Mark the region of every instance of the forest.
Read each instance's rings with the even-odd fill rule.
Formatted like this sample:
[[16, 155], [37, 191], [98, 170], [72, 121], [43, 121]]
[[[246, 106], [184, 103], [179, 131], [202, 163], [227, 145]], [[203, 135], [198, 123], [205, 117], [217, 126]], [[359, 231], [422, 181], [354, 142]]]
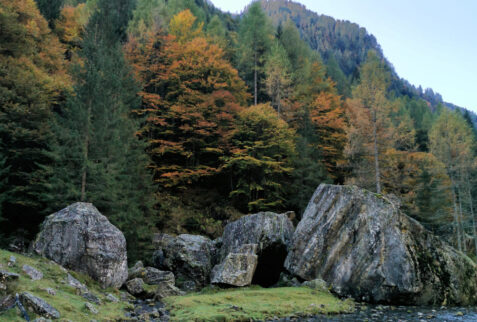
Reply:
[[205, 0], [0, 0], [0, 247], [34, 237], [45, 217], [76, 201], [91, 202], [126, 235], [129, 256], [133, 261], [151, 252], [150, 239], [154, 232], [195, 233], [215, 238], [221, 234], [225, 224], [246, 214], [264, 211], [284, 212], [294, 210], [297, 221], [319, 183], [350, 184], [365, 188], [379, 195], [392, 195], [400, 200], [402, 209], [429, 229], [475, 259], [477, 251], [476, 197], [477, 153], [475, 115], [466, 110], [444, 102], [438, 93], [412, 85], [400, 78], [381, 50], [376, 39], [358, 25], [315, 14], [292, 2], [281, 0], [255, 1], [240, 16], [223, 13]]

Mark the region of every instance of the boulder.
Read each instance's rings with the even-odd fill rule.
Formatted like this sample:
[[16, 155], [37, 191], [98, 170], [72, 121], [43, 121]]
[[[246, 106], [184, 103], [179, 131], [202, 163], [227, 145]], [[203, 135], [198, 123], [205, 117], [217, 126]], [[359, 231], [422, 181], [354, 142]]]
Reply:
[[356, 299], [376, 303], [385, 303], [419, 305], [471, 305], [477, 303], [477, 266], [467, 257], [440, 240], [416, 221], [405, 215], [396, 203], [386, 197], [352, 186], [338, 186], [322, 184], [318, 187], [308, 205], [294, 235], [292, 246], [286, 260], [285, 265], [289, 272], [305, 280], [321, 278], [330, 285], [333, 291], [342, 296], [351, 296]]
[[157, 234], [154, 238], [154, 244], [157, 250], [154, 256], [155, 265], [159, 269], [173, 272], [176, 278], [177, 285], [181, 288], [191, 288], [197, 290], [209, 283], [209, 276], [214, 263], [216, 249], [213, 242], [206, 237], [193, 235], [183, 234], [175, 237], [165, 234]]
[[157, 290], [156, 288], [154, 299], [157, 301], [161, 300], [166, 297], [183, 295], [184, 293], [172, 283], [168, 282], [162, 282], [157, 285]]
[[86, 304], [85, 302], [85, 308], [90, 312], [93, 314], [98, 314], [99, 312], [97, 308], [93, 305], [91, 303], [87, 302]]
[[37, 314], [45, 318], [54, 319], [60, 319], [60, 314], [57, 310], [42, 299], [31, 294], [27, 292], [25, 292], [20, 295], [20, 300], [24, 307], [28, 310], [32, 311]]
[[167, 271], [162, 271], [156, 268], [152, 267], [143, 267], [141, 268], [137, 268], [132, 271], [129, 275], [129, 279], [142, 278], [145, 283], [151, 285], [155, 285], [159, 284], [163, 282], [171, 282], [174, 286], [175, 280], [174, 273]]
[[33, 250], [38, 254], [48, 258], [63, 266], [86, 274], [98, 281], [102, 287], [120, 287], [128, 277], [127, 265], [126, 242], [124, 235], [103, 216], [92, 204], [77, 202], [47, 217], [42, 226], [41, 230], [33, 244]]
[[227, 257], [229, 253], [239, 253], [236, 251], [246, 244], [257, 244], [258, 248], [257, 252], [258, 262], [253, 280], [253, 284], [259, 284], [266, 287], [275, 284], [279, 279], [280, 273], [284, 271], [283, 265], [293, 237], [294, 229], [293, 225], [286, 214], [278, 214], [270, 212], [262, 212], [260, 213], [244, 216], [237, 220], [226, 225], [221, 241], [222, 245], [219, 254], [220, 263]]
[[32, 267], [28, 265], [23, 265], [22, 270], [33, 280], [41, 280], [43, 277], [43, 273]]
[[129, 293], [135, 296], [138, 296], [144, 293], [145, 292], [144, 285], [144, 281], [140, 278], [134, 278], [134, 279], [127, 281], [125, 285], [126, 285], [126, 289], [127, 289]]
[[110, 293], [108, 293], [106, 297], [106, 300], [109, 302], [115, 303], [119, 302], [119, 299], [117, 297]]
[[240, 287], [246, 286], [251, 284], [257, 266], [258, 260], [256, 253], [258, 246], [257, 244], [246, 244], [236, 251], [238, 253], [229, 253], [222, 263], [219, 264], [214, 267], [211, 274], [211, 284], [228, 285]]

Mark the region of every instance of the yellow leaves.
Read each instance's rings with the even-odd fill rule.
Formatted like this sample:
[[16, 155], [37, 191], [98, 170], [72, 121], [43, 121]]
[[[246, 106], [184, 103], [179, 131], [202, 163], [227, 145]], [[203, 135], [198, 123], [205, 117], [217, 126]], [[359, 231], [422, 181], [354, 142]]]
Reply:
[[189, 41], [192, 39], [202, 35], [203, 23], [199, 23], [195, 28], [194, 26], [196, 18], [188, 9], [179, 13], [172, 18], [169, 26], [169, 30], [170, 34], [176, 37], [177, 42], [182, 43]]
[[61, 11], [60, 16], [56, 22], [55, 29], [58, 34], [60, 38], [63, 42], [68, 43], [75, 46], [79, 46], [83, 36], [84, 30], [89, 18], [90, 14], [86, 5], [87, 4], [82, 3], [75, 7], [71, 6], [65, 6]]

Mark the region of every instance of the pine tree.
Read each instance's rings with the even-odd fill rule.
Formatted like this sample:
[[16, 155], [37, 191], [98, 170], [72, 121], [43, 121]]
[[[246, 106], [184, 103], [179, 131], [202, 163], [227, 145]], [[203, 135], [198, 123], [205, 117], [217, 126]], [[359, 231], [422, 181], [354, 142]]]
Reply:
[[[148, 162], [144, 151], [145, 146], [134, 136], [140, 125], [132, 117], [131, 112], [139, 106], [138, 94], [139, 88], [123, 55], [121, 40], [123, 36], [125, 22], [122, 17], [128, 13], [130, 1], [122, 0], [120, 5], [104, 0], [98, 2], [98, 10], [92, 17], [87, 27], [80, 55], [81, 62], [74, 69], [75, 93], [69, 98], [66, 110], [59, 118], [57, 127], [59, 142], [56, 150], [58, 167], [57, 174], [53, 183], [57, 189], [58, 199], [63, 205], [80, 200], [94, 203], [125, 235], [128, 243], [129, 256], [134, 259], [152, 232], [154, 221], [151, 210], [154, 201], [151, 178], [146, 170]], [[126, 13], [118, 12], [118, 8], [126, 9]]]
[[0, 176], [0, 182], [4, 183], [0, 190], [3, 201], [2, 214], [5, 221], [1, 226], [1, 231], [14, 235], [18, 229], [26, 230], [29, 239], [44, 218], [46, 205], [45, 198], [49, 191], [48, 183], [52, 170], [51, 145], [53, 135], [50, 124], [53, 118], [53, 110], [58, 108], [65, 94], [69, 89], [70, 80], [66, 75], [64, 56], [64, 49], [48, 27], [46, 20], [42, 17], [33, 0], [5, 0], [0, 3], [0, 154], [0, 160], [3, 164]]
[[264, 94], [264, 90], [260, 86], [264, 79], [264, 68], [269, 51], [272, 43], [273, 33], [271, 25], [262, 9], [259, 2], [253, 2], [250, 6], [241, 21], [239, 31], [239, 41], [238, 60], [243, 77], [246, 81], [247, 85], [253, 90], [254, 103], [256, 106]]

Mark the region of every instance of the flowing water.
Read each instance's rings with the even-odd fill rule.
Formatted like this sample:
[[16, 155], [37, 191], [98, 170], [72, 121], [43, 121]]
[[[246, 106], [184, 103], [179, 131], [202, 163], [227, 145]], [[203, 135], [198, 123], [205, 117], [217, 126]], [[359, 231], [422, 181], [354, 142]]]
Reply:
[[427, 307], [389, 306], [358, 306], [356, 312], [351, 314], [344, 314], [333, 316], [318, 316], [307, 318], [292, 318], [277, 320], [281, 322], [290, 321], [322, 322], [333, 321], [377, 321], [381, 322], [416, 321], [422, 322], [427, 321], [477, 321], [477, 307], [457, 308], [435, 308]]

